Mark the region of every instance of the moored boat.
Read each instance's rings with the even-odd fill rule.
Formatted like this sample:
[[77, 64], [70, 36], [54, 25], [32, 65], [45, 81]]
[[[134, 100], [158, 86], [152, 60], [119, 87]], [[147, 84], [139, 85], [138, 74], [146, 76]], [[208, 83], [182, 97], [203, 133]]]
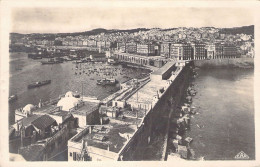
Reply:
[[116, 79], [109, 79], [105, 78], [103, 79], [97, 80], [97, 85], [114, 85], [118, 82], [117, 81]]
[[39, 81], [28, 85], [28, 89], [42, 86], [48, 84], [52, 83], [51, 82], [51, 80], [46, 80], [44, 81]]
[[49, 59], [48, 61], [41, 61], [42, 65], [47, 64], [54, 64], [63, 63], [63, 59], [61, 58], [57, 58], [53, 59]]
[[17, 100], [18, 96], [17, 98], [17, 95], [13, 95], [9, 96], [8, 100], [9, 102], [13, 102], [13, 101]]

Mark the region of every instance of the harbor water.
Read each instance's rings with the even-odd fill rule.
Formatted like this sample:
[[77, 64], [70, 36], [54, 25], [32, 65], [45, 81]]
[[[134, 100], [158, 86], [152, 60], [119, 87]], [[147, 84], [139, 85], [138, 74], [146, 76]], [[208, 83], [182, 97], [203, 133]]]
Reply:
[[204, 157], [205, 160], [235, 160], [235, 156], [242, 151], [249, 156], [249, 159], [255, 159], [255, 146], [254, 111], [254, 92], [253, 85], [254, 69], [228, 68], [226, 69], [197, 69], [198, 75], [194, 82], [195, 88], [197, 92], [197, 96], [194, 96], [192, 105], [196, 107], [197, 114], [191, 116], [191, 129], [186, 132], [186, 137], [192, 137], [193, 141], [190, 148], [194, 149], [197, 158]]
[[[70, 61], [59, 64], [47, 65], [42, 65], [41, 63], [44, 59], [35, 60], [29, 59], [27, 53], [10, 53], [9, 66], [9, 94], [11, 95], [16, 94], [19, 98], [15, 101], [9, 103], [9, 121], [11, 124], [14, 123], [14, 111], [15, 109], [23, 107], [28, 104], [38, 104], [40, 100], [45, 101], [60, 97], [58, 96], [67, 93], [65, 92], [72, 91], [77, 92], [86, 96], [94, 96], [101, 100], [113, 93], [119, 90], [119, 83], [131, 79], [131, 78], [142, 77], [148, 74], [151, 71], [143, 69], [124, 68], [120, 65], [116, 66], [110, 65], [103, 63], [98, 63], [94, 64], [90, 63], [75, 64]], [[116, 79], [120, 82], [115, 86], [100, 86], [96, 84], [96, 80], [103, 78], [109, 78], [111, 77]], [[31, 83], [46, 80], [51, 80], [51, 84], [46, 85], [36, 88], [32, 89], [28, 89], [27, 86]], [[104, 75], [100, 71], [100, 69], [104, 69], [105, 67], [111, 75]], [[88, 72], [95, 70], [98, 72]]]

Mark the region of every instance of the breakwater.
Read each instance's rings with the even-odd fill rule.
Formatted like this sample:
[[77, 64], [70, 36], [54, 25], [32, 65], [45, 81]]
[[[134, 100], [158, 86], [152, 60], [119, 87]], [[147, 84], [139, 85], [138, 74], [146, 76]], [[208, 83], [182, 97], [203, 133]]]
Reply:
[[203, 68], [254, 68], [254, 58], [233, 58], [231, 59], [218, 59], [200, 60], [194, 60], [194, 64], [196, 67]]

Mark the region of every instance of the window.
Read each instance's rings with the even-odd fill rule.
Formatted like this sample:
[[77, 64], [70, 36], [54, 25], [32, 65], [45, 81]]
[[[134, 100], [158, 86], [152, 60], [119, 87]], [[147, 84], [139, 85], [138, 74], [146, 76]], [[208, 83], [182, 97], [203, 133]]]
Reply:
[[72, 157], [72, 152], [70, 152], [70, 157]]

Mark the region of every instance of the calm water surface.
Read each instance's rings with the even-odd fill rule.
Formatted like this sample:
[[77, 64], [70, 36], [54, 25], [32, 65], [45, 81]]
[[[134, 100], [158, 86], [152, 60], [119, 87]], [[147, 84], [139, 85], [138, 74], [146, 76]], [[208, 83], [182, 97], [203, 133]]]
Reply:
[[224, 159], [229, 160], [234, 160], [234, 157], [241, 151], [245, 152], [251, 159], [255, 159], [255, 151], [254, 106], [254, 94], [253, 83], [254, 73], [253, 69], [210, 69], [204, 70], [198, 69], [198, 76], [194, 81], [197, 94], [193, 99], [193, 105], [196, 107], [199, 114], [195, 115], [191, 118], [191, 130], [187, 132], [186, 136], [190, 136], [194, 139], [191, 146], [195, 151], [197, 157], [205, 157], [205, 160], [220, 160]]

